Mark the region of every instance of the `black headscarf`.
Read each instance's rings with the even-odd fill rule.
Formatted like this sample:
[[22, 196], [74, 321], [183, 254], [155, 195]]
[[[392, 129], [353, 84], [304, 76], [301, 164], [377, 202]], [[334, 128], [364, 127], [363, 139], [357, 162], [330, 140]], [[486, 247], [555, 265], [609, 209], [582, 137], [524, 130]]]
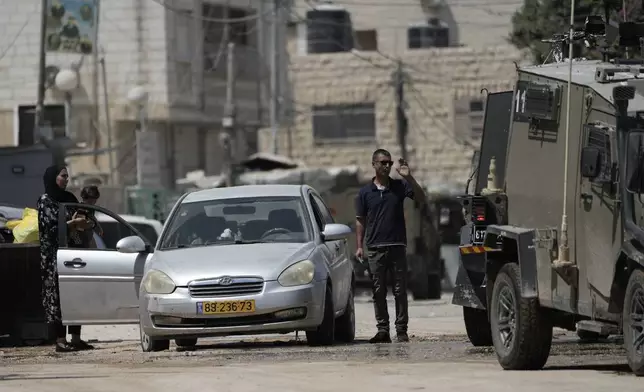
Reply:
[[61, 171], [66, 168], [65, 166], [59, 165], [54, 165], [47, 168], [43, 176], [43, 180], [45, 189], [45, 193], [57, 202], [78, 203], [78, 200], [74, 194], [59, 187], [56, 180]]

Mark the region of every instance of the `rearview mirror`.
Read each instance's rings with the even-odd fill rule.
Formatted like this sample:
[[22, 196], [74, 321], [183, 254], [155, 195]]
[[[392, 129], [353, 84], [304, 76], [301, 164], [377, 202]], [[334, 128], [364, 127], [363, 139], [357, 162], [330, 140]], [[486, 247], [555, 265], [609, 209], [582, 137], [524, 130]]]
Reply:
[[332, 224], [326, 224], [322, 233], [321, 234], [324, 241], [331, 241], [342, 240], [348, 237], [352, 232], [351, 227], [350, 229], [347, 225], [334, 223]]
[[600, 150], [595, 147], [583, 147], [581, 154], [581, 173], [582, 177], [589, 178], [593, 179], [599, 176], [601, 168], [601, 157]]
[[254, 206], [248, 206], [238, 205], [236, 206], [232, 206], [224, 207], [223, 209], [223, 213], [227, 215], [251, 215], [255, 213], [256, 209]]
[[117, 242], [116, 247], [118, 252], [123, 253], [141, 253], [147, 251], [147, 246], [144, 241], [140, 237], [136, 236], [130, 236], [123, 238]]
[[626, 187], [628, 191], [639, 194], [644, 193], [644, 132], [640, 131], [631, 131], [628, 136], [627, 146]]

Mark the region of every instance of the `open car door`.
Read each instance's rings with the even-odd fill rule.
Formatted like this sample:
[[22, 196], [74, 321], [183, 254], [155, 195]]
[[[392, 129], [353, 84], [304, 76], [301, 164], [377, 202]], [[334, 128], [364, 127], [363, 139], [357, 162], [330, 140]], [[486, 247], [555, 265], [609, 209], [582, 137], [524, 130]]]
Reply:
[[[117, 215], [101, 207], [84, 204], [62, 203], [59, 214], [59, 249], [57, 255], [57, 262], [60, 286], [60, 299], [63, 323], [67, 325], [112, 324], [139, 324], [139, 289], [143, 274], [145, 262], [152, 253], [152, 247], [137, 230]], [[142, 239], [142, 251], [137, 253], [125, 253], [117, 250], [115, 245], [98, 244], [91, 248], [73, 248], [68, 246], [68, 234], [65, 214], [68, 209], [72, 211], [79, 209], [104, 213], [117, 221], [120, 239], [136, 235]]]

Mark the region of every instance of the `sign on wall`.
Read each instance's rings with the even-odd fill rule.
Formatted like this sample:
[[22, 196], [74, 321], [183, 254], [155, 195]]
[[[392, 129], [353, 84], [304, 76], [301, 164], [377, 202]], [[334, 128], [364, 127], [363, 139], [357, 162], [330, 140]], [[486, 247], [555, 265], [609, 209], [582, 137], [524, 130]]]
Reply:
[[46, 33], [46, 50], [49, 52], [57, 52], [87, 54], [91, 54], [95, 50], [98, 30], [98, 22], [99, 0], [47, 0], [47, 9], [45, 10], [47, 18]]

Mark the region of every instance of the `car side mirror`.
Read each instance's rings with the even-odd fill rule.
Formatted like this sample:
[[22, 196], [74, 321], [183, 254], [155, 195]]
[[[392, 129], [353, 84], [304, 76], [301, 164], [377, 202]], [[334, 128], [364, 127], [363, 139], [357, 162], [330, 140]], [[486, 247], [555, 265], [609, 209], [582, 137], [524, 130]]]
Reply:
[[582, 177], [589, 178], [593, 179], [599, 176], [601, 168], [601, 154], [599, 149], [595, 147], [583, 147], [581, 154], [581, 173]]
[[333, 241], [346, 239], [352, 232], [351, 227], [350, 229], [347, 225], [334, 223], [332, 224], [326, 224], [321, 234], [324, 241]]
[[117, 242], [116, 247], [118, 252], [123, 253], [140, 253], [148, 251], [148, 247], [144, 241], [140, 237], [136, 236], [130, 236], [123, 238]]

